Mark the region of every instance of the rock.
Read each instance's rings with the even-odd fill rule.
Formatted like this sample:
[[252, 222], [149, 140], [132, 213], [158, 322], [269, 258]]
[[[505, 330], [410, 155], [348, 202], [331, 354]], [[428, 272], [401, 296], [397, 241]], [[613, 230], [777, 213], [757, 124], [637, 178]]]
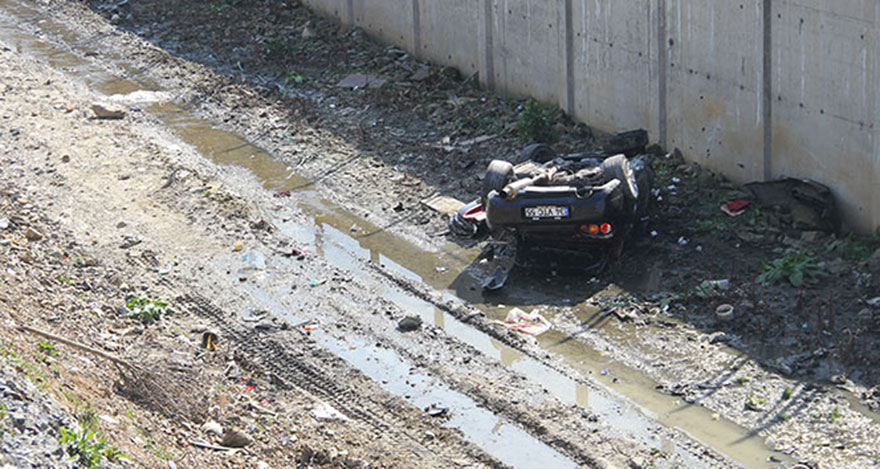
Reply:
[[271, 467], [269, 464], [263, 461], [258, 461], [256, 464], [256, 468], [259, 469], [270, 469]]
[[10, 224], [10, 222], [8, 218], [2, 217], [4, 218], [0, 218], [0, 230], [4, 230], [8, 228]]
[[248, 446], [253, 443], [253, 439], [241, 431], [229, 429], [225, 432], [221, 440], [220, 445], [232, 448], [242, 448]]
[[824, 233], [820, 231], [803, 231], [800, 238], [802, 241], [809, 242], [814, 242], [820, 239]]
[[217, 422], [212, 420], [207, 420], [200, 428], [202, 432], [208, 434], [212, 434], [219, 437], [223, 434], [222, 426]]
[[106, 107], [100, 104], [93, 104], [91, 109], [95, 113], [96, 118], [106, 120], [118, 120], [124, 118], [126, 114], [125, 110], [120, 108], [114, 107]]
[[68, 155], [63, 155], [61, 160], [63, 164], [64, 163], [69, 163], [70, 159], [70, 156]]
[[876, 308], [880, 308], [880, 296], [867, 300], [867, 304], [872, 307]]
[[25, 233], [25, 237], [30, 241], [36, 241], [40, 240], [44, 237], [43, 236], [40, 232], [33, 228], [28, 228]]
[[311, 413], [314, 418], [319, 421], [347, 421], [348, 418], [330, 405], [325, 403], [322, 403], [312, 409]]
[[422, 324], [421, 318], [417, 316], [408, 316], [399, 321], [398, 325], [398, 329], [403, 332], [409, 332], [414, 331], [420, 328]]

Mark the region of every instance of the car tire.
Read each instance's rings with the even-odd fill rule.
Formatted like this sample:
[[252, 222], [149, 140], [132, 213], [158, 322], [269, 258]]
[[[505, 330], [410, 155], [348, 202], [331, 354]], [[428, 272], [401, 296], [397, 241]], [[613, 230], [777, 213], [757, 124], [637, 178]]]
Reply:
[[635, 174], [626, 156], [621, 154], [606, 158], [602, 163], [602, 167], [603, 173], [608, 181], [616, 178], [621, 181], [620, 187], [624, 195], [629, 202], [634, 202], [638, 200], [639, 196], [639, 189]]
[[510, 181], [514, 175], [514, 168], [512, 164], [506, 161], [500, 160], [493, 160], [489, 165], [483, 181], [483, 189], [481, 195], [481, 200], [484, 210], [487, 208], [488, 195], [493, 191], [501, 191]]
[[532, 161], [536, 163], [545, 163], [554, 160], [558, 154], [548, 145], [541, 143], [535, 143], [525, 147], [517, 160], [517, 164], [528, 161]]

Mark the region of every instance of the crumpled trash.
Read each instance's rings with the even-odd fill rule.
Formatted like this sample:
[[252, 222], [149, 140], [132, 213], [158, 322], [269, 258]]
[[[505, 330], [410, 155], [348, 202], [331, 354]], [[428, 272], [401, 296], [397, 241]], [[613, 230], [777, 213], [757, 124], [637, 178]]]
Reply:
[[537, 310], [533, 310], [530, 314], [518, 308], [512, 308], [509, 312], [503, 324], [507, 328], [514, 331], [537, 336], [545, 332], [551, 328], [550, 324]]
[[242, 321], [251, 322], [258, 322], [265, 318], [268, 313], [266, 310], [248, 309], [243, 312], [240, 316]]
[[722, 203], [719, 207], [720, 210], [729, 216], [734, 217], [738, 216], [743, 214], [750, 205], [750, 202], [742, 199], [736, 199]]
[[433, 403], [424, 409], [428, 416], [433, 417], [445, 417], [449, 416], [449, 408], [440, 406], [439, 404]]
[[485, 290], [494, 291], [499, 289], [503, 287], [509, 275], [507, 270], [502, 266], [498, 265], [495, 270], [493, 274], [485, 279], [482, 283], [482, 288]]
[[349, 420], [348, 417], [343, 414], [329, 404], [325, 403], [321, 403], [311, 410], [311, 413], [314, 418], [319, 421], [345, 421]]
[[212, 351], [216, 350], [218, 340], [218, 334], [214, 331], [207, 331], [203, 333], [201, 347], [205, 350]]

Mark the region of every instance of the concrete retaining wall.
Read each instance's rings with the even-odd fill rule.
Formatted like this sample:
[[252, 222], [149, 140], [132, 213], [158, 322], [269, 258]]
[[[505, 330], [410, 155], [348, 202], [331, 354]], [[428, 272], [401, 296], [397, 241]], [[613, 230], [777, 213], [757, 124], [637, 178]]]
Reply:
[[880, 225], [880, 0], [652, 0], [629, 2], [610, 0], [304, 0], [311, 8], [367, 30], [382, 40], [415, 52], [418, 57], [459, 68], [467, 75], [478, 71], [481, 82], [491, 88], [552, 103], [592, 126], [609, 132], [644, 127], [656, 142], [681, 149], [686, 157], [743, 182], [789, 176], [812, 178], [833, 188], [849, 226], [864, 232]]

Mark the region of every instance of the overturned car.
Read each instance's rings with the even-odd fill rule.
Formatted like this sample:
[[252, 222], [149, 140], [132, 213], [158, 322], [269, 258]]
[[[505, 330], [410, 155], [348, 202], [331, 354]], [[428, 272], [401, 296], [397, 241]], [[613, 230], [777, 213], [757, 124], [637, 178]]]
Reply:
[[646, 131], [640, 130], [616, 135], [607, 141], [602, 151], [559, 155], [546, 144], [534, 144], [525, 148], [515, 164], [501, 160], [493, 160], [489, 165], [484, 181], [480, 202], [490, 232], [495, 238], [513, 234], [517, 242], [516, 263], [521, 266], [594, 271], [602, 270], [610, 259], [620, 255], [624, 242], [634, 229], [646, 221], [653, 175], [649, 159], [644, 153], [647, 136]]

